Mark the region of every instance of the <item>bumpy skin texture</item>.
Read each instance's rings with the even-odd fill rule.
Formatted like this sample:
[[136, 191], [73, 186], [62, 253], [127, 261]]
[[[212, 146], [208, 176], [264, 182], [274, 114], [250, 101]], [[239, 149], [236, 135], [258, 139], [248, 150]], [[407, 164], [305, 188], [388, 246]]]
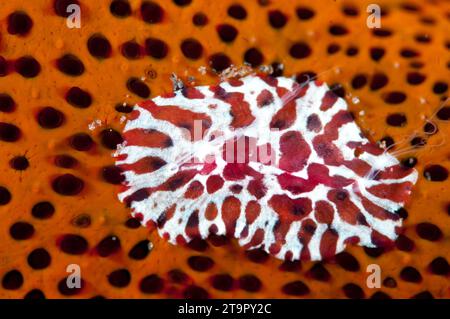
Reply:
[[123, 132], [125, 140], [116, 155], [120, 159], [115, 164], [124, 171], [124, 189], [118, 196], [145, 225], [154, 222], [161, 235], [172, 243], [185, 243], [199, 237], [205, 239], [211, 234], [237, 237], [240, 245], [248, 249], [260, 248], [282, 260], [327, 260], [343, 250], [348, 242], [371, 247], [386, 246], [396, 239], [401, 220], [397, 212], [405, 204], [417, 179], [417, 172], [413, 169], [405, 168], [391, 155], [363, 137], [343, 99], [339, 98], [322, 83], [310, 81], [300, 84], [289, 78], [251, 75], [212, 86], [184, 88], [169, 96], [160, 97], [137, 104]]
[[[181, 298], [188, 297], [235, 298], [316, 298], [383, 297], [401, 298], [422, 297], [449, 298], [448, 264], [450, 255], [449, 178], [431, 179], [426, 177], [429, 166], [437, 165], [450, 170], [448, 140], [450, 128], [448, 115], [435, 113], [443, 104], [448, 92], [450, 73], [449, 17], [450, 5], [448, 1], [396, 0], [376, 0], [382, 10], [381, 31], [367, 28], [367, 8], [374, 0], [345, 1], [341, 0], [293, 1], [277, 0], [247, 1], [225, 0], [220, 1], [196, 0], [182, 7], [169, 0], [155, 0], [162, 10], [162, 18], [151, 23], [145, 22], [140, 9], [144, 0], [129, 0], [131, 11], [121, 16], [111, 14], [111, 0], [78, 0], [81, 6], [81, 29], [68, 29], [65, 18], [56, 14], [52, 0], [12, 0], [0, 2], [0, 94], [8, 94], [15, 103], [1, 95], [0, 122], [13, 124], [21, 130], [20, 138], [14, 142], [0, 141], [0, 298], [21, 298], [39, 295], [39, 290], [46, 298], [89, 298], [101, 295], [108, 298]], [[206, 241], [194, 241], [187, 245], [172, 245], [158, 234], [129, 219], [130, 209], [117, 200], [119, 176], [106, 180], [103, 173], [115, 163], [110, 143], [105, 148], [103, 133], [112, 129], [119, 132], [123, 131], [125, 111], [140, 101], [172, 92], [171, 73], [175, 72], [189, 86], [209, 85], [217, 82], [217, 74], [212, 68], [217, 53], [222, 53], [215, 62], [226, 62], [223, 55], [239, 67], [247, 60], [264, 64], [281, 63], [285, 69], [275, 68], [278, 75], [298, 77], [300, 82], [312, 71], [346, 101], [364, 135], [374, 142], [390, 137], [397, 145], [388, 150], [403, 162], [412, 157], [419, 176], [410, 202], [405, 208], [402, 232], [391, 249], [369, 249], [349, 244], [344, 252], [325, 262], [284, 262], [258, 250], [245, 251], [236, 240], [227, 241], [213, 235]], [[78, 195], [66, 196], [55, 192], [52, 186], [55, 179], [67, 173], [84, 180], [84, 187]], [[67, 265], [79, 264], [84, 285], [82, 289], [67, 294], [58, 284], [68, 276]], [[8, 33], [8, 16], [16, 11], [25, 12], [34, 23], [24, 35]], [[67, 75], [58, 69], [56, 61], [67, 53], [76, 56], [84, 64], [84, 74], [76, 76]], [[38, 113], [49, 105], [66, 116], [57, 129], [42, 128], [37, 120]], [[16, 61], [25, 56], [31, 56], [39, 62], [42, 70], [33, 78], [25, 77], [16, 71]], [[94, 57], [88, 50], [89, 39], [100, 34], [110, 42], [110, 55], [102, 58]], [[90, 94], [92, 102], [82, 109], [67, 102], [66, 95], [71, 87], [79, 87]], [[27, 260], [34, 250], [45, 248], [51, 258], [50, 263], [43, 269], [32, 268]], [[69, 254], [61, 249], [61, 239], [68, 234], [83, 237], [87, 246], [77, 246], [77, 254]], [[18, 222], [32, 224], [34, 231], [29, 238], [17, 240], [11, 236], [10, 228]], [[367, 286], [367, 266], [380, 265], [382, 285], [377, 290]], [[84, 132], [94, 141], [88, 152], [72, 148], [71, 136]], [[194, 59], [184, 55], [181, 46], [186, 39], [196, 39], [203, 49]], [[44, 219], [33, 216], [33, 206], [44, 201], [50, 202], [55, 210]], [[129, 90], [131, 78], [140, 79], [151, 91], [150, 96], [142, 97]], [[224, 24], [232, 25], [238, 32], [234, 41], [222, 41], [217, 28]], [[165, 41], [167, 51], [158, 50], [151, 56], [144, 49], [149, 38]], [[110, 254], [98, 253], [97, 246], [112, 235], [119, 238]], [[9, 161], [18, 156], [26, 156], [30, 166], [24, 170], [13, 169]], [[237, 19], [228, 14], [229, 7], [239, 3], [247, 13], [244, 19]], [[403, 151], [411, 146], [409, 137], [414, 134], [427, 139], [427, 145]], [[55, 164], [60, 155], [69, 155], [76, 160], [75, 165], [63, 167]], [[271, 11], [280, 11], [286, 18], [284, 27], [282, 18], [274, 27], [269, 20]], [[422, 129], [427, 120], [432, 121], [439, 131], [427, 137]], [[389, 125], [386, 118], [397, 113], [405, 115], [400, 126]], [[217, 275], [225, 275], [230, 286], [217, 286]], [[129, 57], [124, 56], [123, 47], [131, 48]], [[149, 254], [147, 241], [151, 241], [153, 248]]]

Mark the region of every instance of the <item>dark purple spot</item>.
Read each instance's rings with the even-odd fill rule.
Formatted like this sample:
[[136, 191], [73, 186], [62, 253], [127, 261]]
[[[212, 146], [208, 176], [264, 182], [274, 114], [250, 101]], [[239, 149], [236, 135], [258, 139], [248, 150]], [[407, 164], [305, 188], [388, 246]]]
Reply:
[[247, 16], [247, 12], [245, 9], [245, 8], [238, 4], [233, 4], [235, 5], [231, 5], [228, 9], [227, 12], [229, 16], [234, 18], [238, 20], [244, 20]]
[[54, 207], [50, 202], [46, 201], [42, 201], [42, 202], [37, 203], [32, 207], [32, 211], [31, 212], [33, 217], [40, 219], [47, 219], [52, 217], [55, 211]]
[[117, 145], [122, 143], [123, 139], [120, 133], [117, 131], [113, 129], [109, 128], [102, 131], [100, 135], [102, 145], [107, 148], [112, 150], [116, 150], [117, 149]]
[[209, 59], [209, 63], [214, 71], [216, 72], [220, 72], [224, 70], [230, 66], [231, 62], [230, 58], [226, 55], [222, 53], [217, 53], [212, 55], [211, 55]]
[[418, 52], [411, 49], [403, 49], [400, 51], [400, 55], [405, 58], [412, 58], [420, 56]]
[[87, 251], [88, 247], [88, 243], [85, 238], [79, 235], [73, 234], [65, 234], [67, 235], [63, 235], [59, 241], [59, 246], [62, 251], [68, 254], [75, 255], [79, 255], [83, 254]]
[[298, 42], [294, 44], [293, 44], [290, 49], [289, 52], [292, 57], [296, 59], [302, 59], [308, 57], [311, 53], [311, 49], [307, 43], [303, 42]]
[[11, 198], [12, 197], [10, 192], [9, 191], [9, 190], [2, 186], [0, 186], [0, 206], [2, 206], [8, 204], [10, 202]]
[[195, 299], [193, 300], [202, 299], [207, 299], [210, 297], [209, 296], [208, 292], [204, 289], [198, 286], [194, 285], [190, 285], [184, 290], [183, 295], [185, 299]]
[[399, 215], [402, 219], [407, 219], [409, 214], [408, 215], [408, 211], [405, 208], [401, 207], [395, 211], [395, 214]]
[[56, 63], [58, 69], [63, 73], [70, 76], [79, 76], [83, 74], [85, 70], [85, 69], [84, 65], [80, 59], [75, 56], [71, 54], [66, 54], [58, 59]]
[[419, 271], [413, 267], [409, 266], [403, 268], [400, 273], [400, 278], [405, 281], [414, 283], [418, 283], [422, 281], [422, 277]]
[[239, 286], [242, 290], [244, 290], [248, 292], [256, 292], [260, 290], [262, 286], [262, 284], [258, 277], [254, 275], [248, 274], [250, 275], [245, 275], [241, 276], [238, 280]]
[[358, 261], [354, 256], [349, 253], [345, 252], [341, 252], [335, 256], [336, 260], [337, 263], [344, 269], [348, 271], [355, 272], [360, 270], [360, 266]]
[[15, 70], [21, 75], [26, 78], [33, 78], [37, 76], [40, 72], [41, 71], [41, 67], [38, 61], [34, 58], [30, 56], [26, 56], [18, 59], [15, 63]]
[[182, 42], [180, 47], [182, 52], [185, 57], [195, 60], [200, 58], [203, 52], [203, 48], [199, 41], [198, 41], [194, 39], [187, 39]]
[[140, 223], [139, 219], [132, 217], [131, 217], [125, 222], [125, 226], [128, 228], [132, 229], [136, 229], [140, 227], [141, 225], [141, 221]]
[[298, 280], [285, 284], [282, 288], [283, 293], [293, 296], [302, 296], [308, 294], [310, 291], [309, 287], [304, 283]]
[[419, 136], [415, 136], [410, 142], [410, 143], [412, 146], [417, 148], [425, 146], [427, 144], [427, 140], [423, 137]]
[[91, 36], [88, 40], [87, 45], [89, 53], [93, 56], [100, 59], [108, 58], [111, 54], [112, 50], [110, 42], [102, 35], [100, 34], [96, 34]]
[[389, 104], [399, 104], [405, 101], [406, 100], [406, 96], [403, 92], [395, 91], [394, 91], [386, 93], [383, 97], [384, 101]]
[[385, 49], [380, 47], [374, 47], [370, 49], [370, 56], [372, 60], [377, 61], [381, 60], [385, 53]]
[[83, 190], [84, 186], [84, 181], [77, 177], [71, 174], [65, 174], [59, 176], [53, 180], [52, 185], [53, 190], [57, 193], [64, 196], [74, 196], [78, 194]]
[[433, 86], [433, 92], [436, 94], [441, 94], [445, 93], [448, 89], [448, 84], [444, 82], [436, 82]]
[[252, 68], [253, 67], [256, 67], [262, 64], [264, 58], [261, 52], [256, 48], [249, 48], [244, 54], [244, 61], [250, 64]]
[[376, 258], [382, 255], [384, 251], [384, 249], [380, 247], [371, 248], [369, 247], [364, 247], [364, 251], [367, 255], [371, 257]]
[[10, 166], [15, 170], [21, 171], [25, 170], [29, 167], [29, 163], [28, 159], [24, 156], [16, 156], [10, 160]]
[[2, 287], [7, 290], [16, 290], [20, 288], [23, 284], [24, 280], [23, 276], [20, 271], [14, 269], [9, 271], [3, 276], [2, 281]]
[[164, 14], [164, 12], [160, 5], [154, 2], [150, 1], [144, 1], [141, 5], [140, 10], [142, 18], [145, 22], [152, 24], [161, 22], [163, 18]]
[[76, 216], [71, 220], [71, 224], [76, 227], [81, 228], [86, 228], [90, 226], [92, 221], [90, 215], [86, 214], [80, 214]]
[[132, 60], [140, 58], [141, 54], [143, 50], [139, 44], [133, 40], [132, 41], [128, 41], [121, 45], [121, 52], [123, 56], [127, 58]]
[[221, 40], [228, 43], [234, 41], [238, 34], [238, 30], [233, 26], [228, 24], [222, 24], [217, 26], [217, 31], [219, 36]]
[[409, 2], [404, 2], [400, 4], [400, 7], [404, 10], [410, 12], [418, 12], [422, 9], [417, 5]]
[[110, 165], [102, 168], [101, 173], [104, 180], [108, 183], [115, 185], [121, 184], [125, 179], [125, 178], [122, 174], [122, 170], [118, 167], [114, 165]]
[[342, 7], [342, 12], [347, 16], [353, 17], [358, 16], [359, 12], [358, 8], [354, 6], [350, 5], [347, 4]]
[[424, 63], [419, 61], [411, 61], [409, 65], [410, 65], [411, 68], [419, 69], [424, 67]]
[[401, 161], [401, 165], [406, 168], [411, 168], [415, 167], [418, 161], [417, 158], [413, 157], [410, 157], [406, 158]]
[[442, 238], [443, 234], [439, 227], [431, 223], [425, 222], [423, 223], [419, 223], [416, 227], [416, 231], [419, 237], [426, 240], [433, 241], [437, 241]]
[[329, 32], [331, 35], [338, 36], [342, 36], [347, 34], [348, 32], [348, 31], [344, 26], [340, 25], [333, 25], [329, 27]]
[[78, 161], [73, 157], [72, 156], [63, 154], [64, 155], [59, 155], [55, 156], [54, 160], [54, 164], [58, 167], [69, 169], [75, 167], [78, 163]]
[[24, 222], [16, 222], [10, 227], [9, 232], [12, 238], [16, 240], [26, 240], [32, 237], [35, 231], [34, 227], [30, 223]]
[[228, 274], [220, 274], [218, 275], [213, 275], [211, 279], [211, 283], [214, 288], [218, 290], [225, 291], [229, 291], [233, 288], [234, 282], [234, 280], [232, 276]]
[[7, 21], [8, 26], [7, 29], [8, 33], [14, 35], [18, 35], [23, 36], [29, 33], [33, 25], [33, 21], [32, 20], [25, 12], [19, 12], [14, 12], [9, 15]]
[[190, 3], [191, 5], [192, 0], [173, 0], [173, 1], [176, 5], [181, 7], [188, 6]]
[[72, 136], [69, 142], [72, 148], [73, 148], [78, 151], [87, 151], [91, 149], [94, 145], [94, 141], [92, 139], [89, 134], [83, 133], [78, 133], [73, 135]]
[[372, 77], [370, 84], [370, 89], [373, 91], [379, 90], [387, 85], [389, 80], [387, 76], [385, 74], [381, 73], [375, 73]]
[[86, 91], [78, 87], [71, 87], [66, 94], [65, 98], [68, 103], [75, 107], [80, 108], [85, 108], [89, 107], [92, 103], [92, 98], [90, 94]]
[[429, 268], [432, 273], [438, 275], [445, 276], [449, 274], [450, 272], [450, 266], [446, 259], [443, 257], [438, 257], [434, 259], [433, 260], [429, 265]]
[[447, 106], [442, 108], [437, 112], [437, 116], [440, 120], [444, 120], [446, 121], [450, 120], [450, 106]]
[[389, 295], [381, 291], [378, 291], [374, 293], [370, 298], [371, 299], [381, 299], [383, 300], [388, 299], [392, 299]]
[[12, 97], [9, 95], [5, 93], [1, 93], [3, 94], [0, 94], [0, 112], [3, 112], [8, 113], [13, 112], [16, 106], [16, 104]]
[[395, 288], [397, 287], [397, 283], [395, 279], [391, 277], [386, 277], [383, 281], [383, 286], [384, 286], [388, 288]]
[[414, 242], [411, 239], [404, 235], [400, 234], [395, 242], [396, 247], [400, 250], [403, 251], [410, 252], [414, 250], [415, 246]]
[[387, 116], [386, 121], [387, 124], [391, 126], [398, 127], [402, 127], [406, 125], [407, 121], [406, 115], [402, 113], [395, 113]]
[[120, 103], [115, 106], [115, 110], [118, 112], [127, 114], [132, 112], [133, 110], [133, 106], [127, 104], [121, 103]]
[[204, 272], [210, 269], [214, 266], [214, 262], [211, 258], [204, 256], [190, 256], [187, 261], [189, 266], [195, 271]]
[[335, 54], [335, 53], [339, 52], [340, 48], [340, 45], [335, 43], [331, 44], [327, 47], [327, 53], [331, 55], [331, 54]]
[[353, 283], [348, 283], [342, 287], [343, 293], [344, 291], [345, 296], [351, 299], [363, 299], [365, 296], [364, 292], [361, 287]]
[[[192, 249], [196, 251], [203, 252], [207, 250], [209, 246], [207, 242], [207, 241], [204, 240], [198, 237], [196, 237], [192, 239], [187, 245], [190, 249]], [[198, 224], [198, 219], [197, 222]]]
[[114, 235], [110, 235], [102, 239], [98, 244], [96, 248], [98, 254], [102, 257], [107, 257], [115, 253], [120, 250], [121, 246], [120, 240], [118, 237]]
[[286, 25], [287, 21], [287, 18], [285, 14], [278, 10], [273, 10], [268, 12], [268, 19], [270, 24], [273, 28], [278, 29], [282, 28]]
[[422, 43], [430, 43], [431, 41], [431, 36], [428, 34], [416, 34], [418, 35], [414, 35], [416, 36], [414, 37], [417, 42]]
[[383, 38], [388, 37], [392, 35], [392, 31], [388, 29], [378, 28], [372, 30], [372, 33], [374, 36]]
[[272, 71], [271, 75], [274, 77], [278, 77], [283, 75], [284, 67], [281, 63], [277, 62], [273, 62], [271, 65], [272, 69]]
[[269, 256], [264, 250], [260, 249], [254, 249], [246, 251], [245, 250], [245, 254], [247, 258], [251, 261], [255, 263], [262, 263], [266, 262], [269, 258]]
[[436, 164], [432, 165], [429, 165], [425, 167], [423, 175], [428, 181], [439, 182], [445, 181], [448, 177], [448, 170], [444, 167], [440, 165]]
[[115, 16], [120, 18], [124, 18], [130, 16], [131, 14], [131, 7], [128, 1], [129, 0], [115, 0], [111, 2], [110, 7], [110, 12]]
[[150, 89], [144, 82], [137, 78], [132, 77], [128, 80], [126, 85], [128, 90], [131, 92], [144, 99], [149, 97], [151, 93]]
[[308, 272], [308, 275], [312, 278], [319, 281], [326, 282], [330, 280], [331, 276], [327, 269], [324, 267], [322, 263], [315, 263]]
[[108, 277], [108, 282], [113, 286], [118, 288], [122, 288], [128, 286], [131, 280], [131, 276], [130, 272], [126, 269], [117, 269], [109, 274]]
[[145, 41], [145, 48], [146, 54], [156, 59], [163, 59], [168, 53], [168, 48], [167, 44], [163, 41], [159, 39], [155, 38], [147, 38]]
[[307, 71], [297, 74], [295, 79], [297, 83], [304, 84], [314, 80], [317, 76], [317, 75], [315, 72], [311, 71]]
[[342, 98], [345, 98], [345, 90], [343, 86], [339, 83], [335, 83], [330, 85], [330, 92], [333, 94], [338, 96]]
[[297, 17], [301, 20], [308, 20], [314, 17], [315, 13], [313, 10], [307, 7], [297, 7], [296, 9], [296, 13]]
[[432, 17], [421, 17], [420, 20], [423, 24], [430, 25], [434, 25], [436, 22], [434, 18]]
[[379, 142], [379, 143], [384, 144], [384, 146], [388, 149], [390, 149], [395, 143], [395, 142], [393, 138], [389, 136], [386, 136], [382, 138]]
[[24, 299], [39, 300], [41, 300], [46, 299], [45, 295], [41, 290], [37, 289], [34, 289], [30, 291], [24, 296]]
[[147, 276], [142, 279], [139, 285], [140, 290], [144, 293], [149, 294], [154, 294], [159, 293], [163, 290], [164, 286], [164, 282], [162, 278], [155, 274], [154, 274]]
[[150, 242], [147, 240], [143, 240], [139, 242], [129, 251], [129, 252], [128, 256], [132, 259], [137, 260], [141, 260], [145, 259], [148, 255], [150, 251]]
[[46, 107], [42, 109], [41, 109], [38, 114], [37, 116], [37, 120], [39, 124], [42, 128], [49, 129], [54, 129], [60, 127], [64, 122], [65, 118], [64, 114], [60, 111], [52, 107]]
[[29, 266], [34, 269], [37, 270], [45, 269], [46, 268], [50, 265], [51, 261], [51, 257], [47, 250], [43, 248], [38, 248], [34, 250], [28, 255], [27, 261]]
[[359, 89], [363, 87], [367, 84], [367, 76], [363, 74], [358, 74], [354, 76], [351, 83], [353, 88], [355, 89]]
[[180, 284], [186, 283], [189, 279], [189, 277], [186, 273], [179, 269], [173, 269], [168, 272], [168, 276], [170, 280], [171, 281], [175, 283]]
[[0, 77], [3, 77], [7, 75], [8, 73], [8, 63], [4, 57], [0, 56]]
[[203, 26], [207, 24], [208, 23], [208, 19], [206, 15], [200, 12], [199, 12], [195, 14], [192, 19], [193, 24], [197, 26]]
[[359, 49], [355, 47], [350, 47], [346, 50], [346, 54], [349, 56], [354, 56], [358, 54], [359, 53]]
[[422, 292], [421, 292], [411, 297], [413, 299], [434, 299], [434, 296], [428, 291], [424, 291]]
[[407, 75], [407, 82], [412, 85], [418, 85], [424, 82], [427, 76], [418, 72], [409, 72]]

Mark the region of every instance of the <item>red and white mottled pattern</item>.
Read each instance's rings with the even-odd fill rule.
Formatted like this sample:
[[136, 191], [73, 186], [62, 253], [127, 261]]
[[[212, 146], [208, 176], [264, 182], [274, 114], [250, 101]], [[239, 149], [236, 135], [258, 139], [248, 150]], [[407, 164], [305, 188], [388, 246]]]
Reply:
[[[355, 243], [369, 247], [384, 245], [395, 240], [402, 221], [397, 212], [408, 199], [417, 178], [417, 171], [401, 167], [397, 159], [364, 137], [348, 110], [344, 100], [335, 96], [325, 84], [316, 82], [300, 85], [291, 79], [252, 75], [238, 80], [234, 79], [217, 85], [183, 89], [168, 96], [159, 97], [136, 105], [124, 131], [125, 142], [116, 153], [118, 166], [124, 170], [125, 182], [118, 198], [131, 207], [133, 215], [141, 219], [144, 225], [155, 224], [161, 236], [173, 243], [185, 243], [196, 237], [206, 238], [211, 234], [234, 236], [245, 249], [261, 248], [280, 259], [304, 259], [319, 260], [331, 257], [344, 249], [347, 243]], [[195, 119], [201, 123], [201, 134], [194, 135]], [[233, 145], [244, 152], [228, 152], [226, 145]], [[260, 156], [259, 149], [265, 149], [268, 156]]]

